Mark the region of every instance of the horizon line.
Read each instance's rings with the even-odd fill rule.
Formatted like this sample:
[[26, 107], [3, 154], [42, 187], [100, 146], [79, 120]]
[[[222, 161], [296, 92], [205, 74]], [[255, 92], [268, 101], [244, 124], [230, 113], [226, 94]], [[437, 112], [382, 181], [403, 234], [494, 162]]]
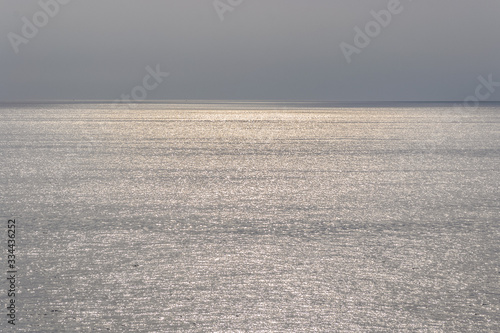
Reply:
[[[416, 101], [412, 100], [366, 100], [362, 101], [344, 100], [265, 100], [267, 99], [257, 100], [205, 99], [183, 99], [161, 100], [155, 100], [133, 101], [127, 102], [112, 100], [93, 100], [87, 99], [79, 100], [75, 99], [69, 100], [62, 100], [20, 100], [4, 101], [0, 100], [0, 104], [84, 104], [115, 104], [119, 105], [136, 104], [164, 104], [173, 103], [177, 104], [182, 103], [190, 104], [209, 103], [344, 103], [348, 104], [363, 103], [464, 103], [464, 101], [448, 100], [420, 100]], [[480, 101], [479, 104], [487, 104], [500, 103], [500, 100], [493, 100], [489, 101]]]

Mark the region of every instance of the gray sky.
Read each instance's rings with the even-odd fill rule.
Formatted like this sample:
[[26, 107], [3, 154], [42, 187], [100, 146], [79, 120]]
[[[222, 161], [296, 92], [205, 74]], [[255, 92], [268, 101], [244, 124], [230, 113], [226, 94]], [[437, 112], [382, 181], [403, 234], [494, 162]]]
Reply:
[[[135, 97], [146, 91], [148, 99], [313, 100], [367, 101], [374, 100], [463, 100], [470, 95], [474, 95], [481, 76], [500, 83], [500, 0], [401, 0], [396, 14], [378, 31], [373, 29], [369, 45], [352, 54], [349, 64], [340, 46], [344, 42], [355, 47], [355, 26], [365, 29], [366, 24], [376, 20], [370, 12], [386, 10], [392, 0], [245, 0], [218, 0], [222, 9], [216, 10], [213, 0], [74, 0], [60, 6], [51, 17], [44, 13], [40, 3], [50, 3], [57, 0], [0, 0], [0, 101], [27, 100], [114, 100], [135, 90]], [[148, 90], [144, 89], [143, 79], [148, 75], [147, 66], [171, 74], [156, 86], [153, 77], [147, 80]], [[500, 87], [495, 87], [489, 92], [487, 86], [479, 90], [484, 100], [500, 100]], [[24, 26], [27, 19], [33, 25], [38, 20], [38, 32], [34, 33]]]

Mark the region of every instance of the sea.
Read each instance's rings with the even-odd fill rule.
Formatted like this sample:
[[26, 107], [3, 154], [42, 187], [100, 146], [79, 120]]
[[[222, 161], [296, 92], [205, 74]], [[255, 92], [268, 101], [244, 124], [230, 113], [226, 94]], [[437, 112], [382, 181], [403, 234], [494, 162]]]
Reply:
[[[0, 332], [491, 332], [500, 332], [500, 103], [488, 103], [472, 109], [456, 103], [383, 103], [178, 101], [158, 103], [122, 104], [98, 103], [0, 103], [0, 209], [2, 254], [0, 258]], [[8, 231], [8, 220], [15, 220], [15, 234]], [[15, 305], [13, 326], [11, 308], [12, 299]]]

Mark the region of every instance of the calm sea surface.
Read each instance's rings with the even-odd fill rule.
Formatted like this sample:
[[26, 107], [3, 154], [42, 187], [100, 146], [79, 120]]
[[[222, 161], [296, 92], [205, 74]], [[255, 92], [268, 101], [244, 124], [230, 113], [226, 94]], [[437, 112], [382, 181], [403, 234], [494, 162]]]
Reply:
[[0, 231], [3, 247], [0, 267], [1, 333], [10, 331], [7, 321], [7, 219], [16, 218], [16, 256], [17, 274], [16, 315], [18, 332], [369, 332], [500, 332], [500, 104], [491, 104], [475, 110], [464, 110], [452, 104], [333, 105], [326, 103], [215, 103], [207, 104], [144, 104], [129, 108], [107, 104], [0, 104], [0, 217], [5, 228]]

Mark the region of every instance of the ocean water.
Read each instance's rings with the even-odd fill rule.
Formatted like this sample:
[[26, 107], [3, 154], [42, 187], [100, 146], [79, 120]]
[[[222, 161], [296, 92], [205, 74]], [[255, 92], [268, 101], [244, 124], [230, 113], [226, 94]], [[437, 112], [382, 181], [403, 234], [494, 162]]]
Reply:
[[[469, 111], [452, 104], [395, 104], [349, 105], [322, 103], [214, 103], [142, 104], [128, 107], [108, 104], [0, 104], [0, 216], [5, 226], [0, 235], [6, 250], [8, 219], [16, 218], [16, 332], [500, 332], [500, 104], [491, 104]], [[5, 249], [0, 266], [2, 310], [0, 332], [15, 331], [7, 322], [7, 253]]]

